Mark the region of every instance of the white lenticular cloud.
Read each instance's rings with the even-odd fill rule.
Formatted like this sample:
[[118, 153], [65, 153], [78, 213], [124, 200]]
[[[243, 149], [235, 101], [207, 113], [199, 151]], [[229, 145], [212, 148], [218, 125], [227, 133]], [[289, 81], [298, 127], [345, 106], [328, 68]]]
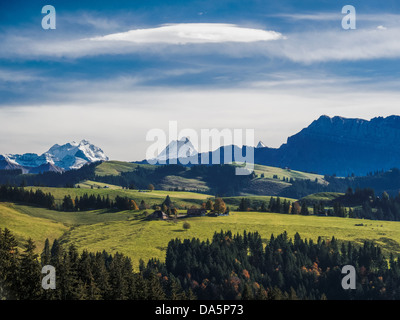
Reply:
[[126, 32], [116, 33], [98, 37], [91, 38], [88, 40], [97, 41], [123, 41], [137, 43], [154, 43], [177, 44], [200, 43], [240, 42], [245, 43], [261, 41], [269, 41], [273, 40], [284, 39], [281, 33], [277, 32], [258, 29], [240, 27], [236, 25], [230, 24], [204, 23], [189, 23], [185, 24], [177, 24], [165, 25], [156, 28], [140, 29], [131, 30]]

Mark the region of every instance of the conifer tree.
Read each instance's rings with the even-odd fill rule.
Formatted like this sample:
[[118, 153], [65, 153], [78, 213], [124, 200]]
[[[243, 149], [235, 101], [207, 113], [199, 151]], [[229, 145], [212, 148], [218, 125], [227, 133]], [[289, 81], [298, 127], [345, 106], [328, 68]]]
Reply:
[[39, 299], [41, 295], [41, 267], [39, 261], [37, 260], [38, 256], [35, 252], [36, 246], [30, 237], [25, 244], [25, 248], [21, 256], [19, 266], [19, 278], [18, 284], [19, 288], [18, 293], [20, 300], [26, 300], [28, 299], [33, 300]]
[[41, 255], [41, 262], [42, 266], [49, 265], [50, 263], [51, 255], [49, 239], [47, 238], [46, 237], [44, 248]]

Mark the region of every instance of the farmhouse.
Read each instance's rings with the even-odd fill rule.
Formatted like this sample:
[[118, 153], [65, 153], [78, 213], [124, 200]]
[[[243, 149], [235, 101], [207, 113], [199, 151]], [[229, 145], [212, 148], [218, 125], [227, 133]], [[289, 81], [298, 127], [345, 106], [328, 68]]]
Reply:
[[207, 210], [205, 209], [201, 209], [191, 208], [193, 209], [188, 209], [187, 211], [187, 215], [194, 216], [205, 216], [207, 212]]
[[162, 211], [161, 210], [157, 210], [155, 211], [147, 217], [148, 219], [153, 220], [165, 220], [169, 219], [168, 215]]

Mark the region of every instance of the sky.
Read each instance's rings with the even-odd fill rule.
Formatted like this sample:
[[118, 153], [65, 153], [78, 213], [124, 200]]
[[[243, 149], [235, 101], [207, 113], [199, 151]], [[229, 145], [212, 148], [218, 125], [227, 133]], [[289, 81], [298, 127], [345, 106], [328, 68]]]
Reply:
[[[379, 116], [399, 115], [400, 53], [400, 3], [395, 0], [382, 1], [362, 0], [343, 1], [251, 0], [208, 0], [196, 1], [140, 0], [88, 1], [35, 0], [29, 1], [12, 0], [0, 2], [0, 153], [43, 153], [53, 145], [86, 139], [102, 149], [113, 160], [133, 161], [145, 159], [146, 149], [153, 143], [145, 140], [147, 133], [156, 127], [168, 131], [169, 121], [177, 121], [179, 129], [254, 129], [255, 145], [261, 140], [269, 147], [278, 147], [294, 134], [322, 115], [369, 119]], [[56, 9], [56, 29], [42, 29], [42, 7], [50, 4]], [[356, 30], [342, 29], [343, 6], [351, 4], [356, 10]]]

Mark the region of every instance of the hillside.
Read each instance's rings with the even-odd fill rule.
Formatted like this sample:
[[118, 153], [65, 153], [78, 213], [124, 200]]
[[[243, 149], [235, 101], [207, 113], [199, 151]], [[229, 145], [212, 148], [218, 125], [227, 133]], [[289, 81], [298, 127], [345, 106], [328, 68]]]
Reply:
[[[316, 241], [320, 235], [324, 239], [329, 239], [333, 236], [341, 241], [351, 241], [357, 244], [361, 244], [363, 240], [371, 240], [382, 246], [385, 253], [391, 252], [400, 253], [400, 222], [376, 221], [327, 217], [307, 216], [252, 212], [233, 212], [227, 217], [200, 217], [179, 219], [177, 224], [172, 222], [143, 220], [143, 215], [139, 212], [125, 211], [108, 213], [102, 210], [83, 212], [60, 212], [20, 205], [0, 203], [0, 227], [6, 227], [18, 235], [19, 241], [31, 236], [39, 244], [38, 251], [42, 248], [45, 238], [53, 239], [59, 236], [63, 245], [75, 244], [79, 250], [86, 249], [93, 252], [105, 250], [112, 253], [121, 252], [131, 257], [136, 269], [140, 258], [145, 261], [153, 257], [165, 260], [166, 247], [170, 239], [175, 238], [185, 239], [195, 237], [203, 240], [211, 238], [215, 231], [230, 230], [234, 233], [244, 231], [257, 231], [267, 240], [271, 234], [277, 235], [285, 230], [291, 238], [297, 232], [303, 237], [307, 237]], [[187, 230], [182, 229], [182, 225], [185, 220], [192, 226]]]
[[155, 167], [151, 165], [141, 164], [140, 165], [135, 163], [119, 161], [104, 161], [95, 168], [95, 175], [98, 176], [105, 176], [109, 175], [116, 176], [120, 176], [122, 172], [123, 173], [127, 172], [131, 172], [138, 168], [139, 166], [142, 167], [149, 169], [155, 168]]
[[50, 210], [40, 208], [28, 207], [23, 207], [10, 203], [0, 202], [0, 228], [8, 228], [14, 233], [20, 245], [29, 238], [31, 238], [35, 241], [38, 251], [42, 250], [44, 243], [47, 237], [51, 241], [62, 236], [70, 228], [62, 220], [55, 217], [56, 212], [52, 211], [49, 216], [44, 216], [36, 215], [35, 212], [49, 212]]
[[226, 165], [224, 169], [216, 170], [219, 166], [212, 167], [202, 166], [197, 166], [189, 168], [177, 165], [161, 166], [154, 166], [142, 164], [108, 161], [102, 163], [96, 167], [95, 172], [97, 181], [113, 184], [126, 185], [134, 184], [136, 186], [144, 188], [150, 183], [154, 184], [157, 189], [168, 190], [183, 190], [210, 193], [218, 193], [222, 196], [245, 195], [278, 195], [285, 189], [291, 185], [292, 180], [311, 180], [323, 185], [327, 184], [322, 175], [303, 172], [282, 168], [259, 165], [255, 165], [254, 170], [254, 176], [235, 176], [234, 172], [235, 164], [231, 165]]

